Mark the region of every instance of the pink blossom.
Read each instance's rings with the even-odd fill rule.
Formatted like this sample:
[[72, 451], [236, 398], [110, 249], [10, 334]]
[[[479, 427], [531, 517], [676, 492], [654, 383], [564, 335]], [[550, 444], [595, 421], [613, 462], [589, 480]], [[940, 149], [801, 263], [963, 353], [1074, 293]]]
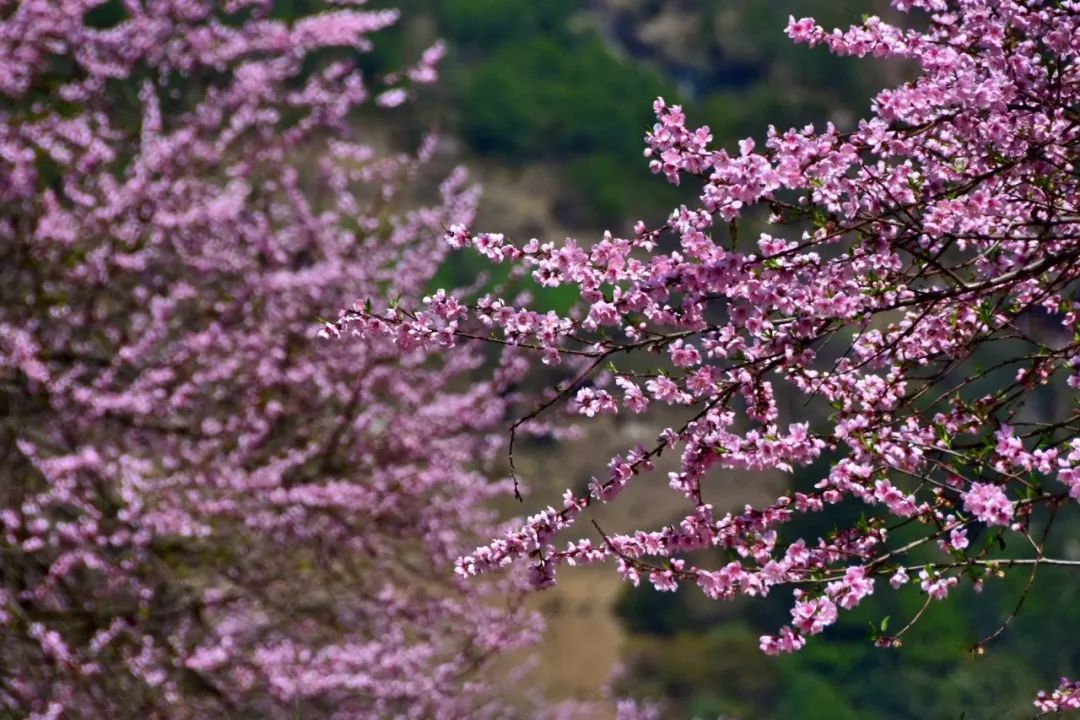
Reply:
[[581, 388], [575, 396], [575, 403], [577, 407], [577, 412], [591, 418], [600, 413], [617, 413], [617, 406], [610, 394], [605, 391], [591, 388]]
[[[432, 170], [435, 137], [394, 153], [366, 144], [356, 124], [363, 105], [365, 126], [434, 78], [442, 46], [431, 47], [413, 67], [379, 76], [360, 71], [354, 60], [399, 13], [339, 2], [285, 21], [266, 0], [124, 2], [109, 28], [92, 26], [97, 0], [28, 0], [6, 5], [0, 15], [0, 270], [7, 300], [0, 304], [0, 386], [8, 425], [0, 516], [0, 543], [28, 572], [0, 572], [0, 716], [21, 718], [226, 717], [243, 708], [262, 718], [348, 716], [503, 717], [522, 706], [482, 672], [487, 663], [538, 638], [538, 618], [517, 604], [526, 582], [515, 576], [465, 584], [453, 575], [454, 558], [497, 531], [490, 502], [514, 487], [487, 477], [522, 365], [499, 362], [494, 377], [477, 378], [484, 355], [459, 345], [469, 290], [426, 292], [451, 245], [469, 245], [478, 192], [461, 169], [441, 178]], [[560, 332], [562, 320], [506, 309], [522, 333]], [[494, 259], [512, 253], [492, 235], [474, 239]], [[401, 304], [353, 325], [340, 319], [399, 300]], [[363, 338], [386, 335], [396, 344], [379, 347]]]
[[[917, 69], [912, 79], [875, 95], [868, 116], [844, 132], [831, 124], [769, 129], [730, 148], [716, 147], [709, 127], [694, 127], [684, 109], [657, 97], [644, 151], [650, 170], [698, 195], [655, 224], [635, 222], [631, 239], [608, 232], [594, 242], [488, 241], [485, 253], [546, 285], [575, 289], [581, 302], [540, 331], [528, 301], [481, 298], [460, 320], [463, 331], [516, 355], [573, 365], [575, 387], [592, 388], [606, 372], [616, 377], [612, 403], [642, 415], [633, 422], [657, 439], [644, 454], [612, 456], [609, 474], [561, 510], [537, 515], [462, 559], [469, 572], [485, 572], [511, 564], [610, 563], [631, 582], [645, 576], [665, 591], [692, 582], [709, 598], [759, 597], [784, 584], [815, 588], [816, 595], [797, 595], [792, 624], [760, 639], [766, 653], [792, 652], [871, 593], [879, 576], [899, 591], [917, 566], [921, 589], [939, 600], [958, 584], [957, 567], [980, 567], [983, 547], [969, 536], [972, 521], [1002, 527], [1005, 559], [1024, 566], [1039, 558], [1030, 543], [1050, 508], [1075, 513], [1080, 495], [1080, 445], [1068, 403], [1045, 388], [1076, 384], [1080, 309], [1066, 290], [1080, 281], [1075, 242], [1080, 230], [1080, 180], [1072, 173], [1080, 131], [1072, 112], [1080, 101], [1080, 86], [1047, 69], [1073, 67], [1080, 22], [1072, 3], [1001, 3], [988, 0], [896, 0], [897, 10], [934, 13], [934, 19], [892, 24], [876, 16], [830, 33], [809, 18], [788, 20], [788, 36], [838, 55], [893, 59]], [[605, 545], [553, 544], [553, 537], [589, 533], [593, 502], [619, 502], [628, 478], [650, 473], [652, 457], [672, 464], [658, 472], [685, 505], [681, 520], [609, 536]], [[810, 488], [788, 489], [772, 499], [721, 512], [710, 505], [717, 483], [747, 472], [768, 472], [780, 477], [818, 473]], [[399, 315], [369, 332], [411, 352], [440, 328], [440, 317]], [[816, 512], [833, 531], [799, 536], [791, 520]], [[980, 395], [981, 363], [993, 354], [1002, 386]], [[947, 553], [930, 562], [912, 553], [936, 542]], [[341, 324], [370, 330], [371, 314], [357, 314]], [[735, 559], [736, 567], [708, 563], [719, 551]], [[834, 507], [862, 504], [859, 522]], [[1039, 317], [1039, 334], [1024, 328]], [[756, 240], [739, 240], [752, 227]]]
[[668, 377], [661, 376], [650, 380], [646, 383], [646, 387], [656, 400], [667, 403], [672, 404], [689, 402], [689, 396], [681, 391], [676, 383]]
[[1037, 710], [1042, 714], [1057, 713], [1080, 709], [1080, 681], [1071, 681], [1067, 678], [1062, 678], [1058, 687], [1049, 694], [1044, 691], [1040, 691], [1034, 704]]
[[986, 483], [972, 483], [969, 491], [964, 494], [964, 509], [974, 515], [977, 519], [990, 525], [1008, 526], [1011, 522], [1014, 514], [1013, 504], [1000, 486]]
[[938, 600], [945, 599], [948, 595], [950, 589], [958, 584], [957, 578], [950, 576], [944, 576], [933, 574], [924, 569], [919, 573], [920, 583], [920, 587], [932, 598]]

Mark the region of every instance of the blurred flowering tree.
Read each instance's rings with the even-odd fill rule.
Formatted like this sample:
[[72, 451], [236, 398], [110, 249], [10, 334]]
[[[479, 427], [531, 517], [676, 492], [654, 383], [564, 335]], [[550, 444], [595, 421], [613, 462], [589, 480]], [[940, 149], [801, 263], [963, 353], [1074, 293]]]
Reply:
[[[560, 565], [609, 562], [632, 584], [644, 578], [661, 591], [694, 584], [711, 599], [764, 595], [784, 585], [795, 588], [790, 624], [759, 640], [765, 653], [793, 652], [881, 587], [918, 586], [927, 607], [962, 581], [980, 585], [1011, 571], [1027, 573], [1027, 596], [1042, 565], [1080, 566], [1080, 559], [1051, 554], [1055, 516], [1075, 513], [1080, 496], [1080, 413], [1073, 390], [1080, 388], [1080, 172], [1080, 3], [1070, 0], [893, 0], [898, 10], [927, 12], [926, 30], [900, 29], [872, 17], [846, 31], [827, 32], [811, 19], [789, 21], [791, 38], [841, 54], [903, 59], [922, 69], [916, 80], [880, 93], [855, 131], [770, 128], [763, 149], [745, 139], [736, 154], [712, 148], [709, 128], [690, 129], [680, 108], [656, 101], [657, 124], [645, 140], [652, 168], [672, 183], [699, 183], [700, 204], [678, 208], [658, 227], [639, 222], [628, 239], [608, 234], [590, 247], [532, 240], [522, 245], [460, 224], [449, 229], [447, 242], [514, 265], [547, 288], [570, 283], [583, 302], [567, 315], [543, 314], [489, 294], [474, 298], [439, 292], [420, 303], [374, 312], [358, 306], [332, 326], [366, 337], [389, 337], [404, 350], [487, 341], [569, 369], [568, 377], [526, 410], [510, 434], [511, 467], [514, 429], [561, 405], [583, 416], [683, 408], [684, 422], [659, 430], [657, 443], [618, 455], [585, 495], [567, 491], [561, 503], [457, 561], [460, 574], [477, 575], [521, 561], [539, 588], [553, 583]], [[664, 452], [681, 453], [668, 484], [690, 504], [683, 520], [665, 527], [618, 534], [590, 525], [586, 537], [560, 542], [598, 502], [612, 502]], [[818, 482], [806, 492], [793, 489], [768, 505], [720, 515], [709, 501], [711, 476], [737, 470], [795, 472], [817, 472]], [[833, 515], [841, 524], [822, 534], [795, 538], [784, 526], [809, 514]], [[921, 612], [874, 633], [877, 644], [895, 647]], [[1067, 682], [1038, 702], [1043, 711], [1080, 702]], [[1008, 626], [1012, 616], [973, 649], [978, 652]], [[748, 237], [754, 223], [768, 231]]]
[[289, 20], [276, 17], [270, 0], [6, 1], [0, 2], [0, 624], [0, 715], [7, 717], [506, 717], [511, 711], [476, 674], [494, 655], [534, 637], [534, 618], [513, 607], [514, 582], [472, 585], [450, 571], [454, 557], [495, 530], [485, 501], [510, 489], [483, 476], [512, 367], [483, 382], [469, 381], [480, 356], [466, 352], [441, 360], [353, 342], [343, 349], [312, 342], [318, 311], [331, 314], [358, 294], [387, 296], [420, 294], [442, 259], [442, 227], [471, 221], [477, 194], [458, 170], [427, 195], [420, 173], [435, 149], [429, 137], [414, 155], [388, 155], [356, 139], [355, 110], [364, 103], [391, 108], [407, 100], [414, 84], [432, 82], [442, 47], [430, 47], [415, 66], [383, 75], [362, 75], [354, 64], [374, 33], [396, 22], [396, 12], [359, 10], [347, 2]]

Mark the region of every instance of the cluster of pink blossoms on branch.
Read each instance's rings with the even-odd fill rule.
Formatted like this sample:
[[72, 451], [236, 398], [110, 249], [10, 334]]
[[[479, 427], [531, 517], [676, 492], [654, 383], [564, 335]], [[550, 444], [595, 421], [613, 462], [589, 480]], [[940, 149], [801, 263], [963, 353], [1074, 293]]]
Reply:
[[[788, 35], [839, 54], [904, 60], [919, 68], [917, 79], [876, 96], [870, 116], [849, 133], [826, 127], [768, 131], [763, 147], [744, 139], [735, 153], [713, 147], [709, 128], [690, 128], [681, 109], [656, 100], [657, 123], [646, 139], [650, 168], [672, 183], [695, 183], [699, 202], [677, 208], [657, 227], [639, 221], [629, 238], [608, 234], [590, 246], [532, 240], [523, 244], [456, 224], [446, 240], [527, 272], [541, 287], [573, 286], [582, 303], [566, 315], [534, 310], [499, 297], [439, 293], [419, 303], [376, 312], [358, 306], [333, 325], [365, 338], [389, 338], [403, 351], [490, 343], [533, 356], [569, 375], [513, 425], [517, 427], [561, 406], [588, 418], [613, 413], [682, 412], [683, 422], [659, 430], [656, 442], [612, 458], [607, 476], [458, 560], [458, 572], [469, 577], [519, 562], [528, 563], [535, 586], [551, 585], [561, 565], [610, 562], [632, 584], [645, 579], [661, 591], [693, 584], [712, 599], [765, 595], [782, 586], [795, 586], [791, 623], [760, 639], [766, 653], [795, 652], [875, 591], [917, 583], [929, 605], [966, 579], [978, 585], [1017, 567], [1034, 577], [1040, 565], [1080, 566], [1080, 560], [1051, 554], [1054, 515], [1076, 512], [1080, 496], [1080, 411], [1072, 391], [1080, 387], [1080, 2], [1027, 0], [894, 0], [897, 9], [924, 11], [927, 30], [901, 29], [872, 17], [846, 31], [827, 32], [810, 19], [790, 20]], [[609, 503], [651, 470], [662, 452], [680, 456], [667, 482], [690, 506], [682, 520], [660, 528], [612, 534], [588, 523], [577, 539], [564, 540], [595, 503]], [[710, 501], [710, 479], [730, 471], [776, 471], [813, 477], [812, 487], [794, 488], [769, 504], [721, 514]], [[864, 520], [816, 537], [791, 537], [784, 527], [799, 515], [824, 514], [839, 505], [863, 508]], [[897, 646], [907, 627], [876, 642]]]
[[1051, 693], [1040, 692], [1035, 703], [1036, 708], [1042, 713], [1054, 713], [1075, 710], [1080, 710], [1080, 681], [1073, 681], [1063, 678], [1058, 688]]
[[[471, 583], [451, 572], [454, 558], [498, 530], [487, 501], [511, 489], [482, 472], [495, 453], [506, 391], [520, 369], [508, 364], [489, 380], [472, 381], [483, 354], [464, 352], [443, 359], [352, 341], [345, 348], [315, 341], [318, 313], [331, 314], [359, 293], [388, 296], [421, 294], [446, 253], [441, 228], [472, 220], [477, 195], [457, 170], [436, 189], [422, 171], [436, 150], [430, 137], [412, 154], [389, 154], [362, 141], [361, 130], [434, 77], [442, 46], [430, 47], [412, 67], [381, 76], [360, 73], [354, 58], [370, 49], [371, 34], [396, 22], [398, 14], [343, 1], [295, 21], [275, 19], [271, 0], [0, 1], [0, 716], [40, 718], [386, 718], [509, 717], [516, 712], [498, 685], [479, 674], [500, 653], [536, 638], [536, 618], [516, 608], [517, 580]], [[410, 197], [430, 197], [431, 205], [402, 210]]]

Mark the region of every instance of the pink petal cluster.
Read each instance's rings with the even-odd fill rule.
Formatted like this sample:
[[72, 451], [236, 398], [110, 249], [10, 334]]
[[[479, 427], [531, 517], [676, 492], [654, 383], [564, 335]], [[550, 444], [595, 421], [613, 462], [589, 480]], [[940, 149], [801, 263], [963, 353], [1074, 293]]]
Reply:
[[1044, 691], [1040, 691], [1034, 703], [1040, 714], [1061, 713], [1080, 709], [1080, 681], [1071, 681], [1067, 678], [1062, 678], [1058, 687], [1049, 694]]
[[1011, 523], [1014, 513], [1014, 503], [1010, 501], [1001, 487], [997, 485], [984, 483], [973, 483], [970, 489], [964, 496], [964, 509], [977, 519], [989, 525], [998, 525], [1007, 526]]
[[[441, 228], [471, 222], [478, 193], [457, 170], [439, 185], [426, 179], [436, 144], [428, 137], [413, 153], [389, 154], [366, 143], [355, 112], [363, 104], [398, 105], [421, 83], [433, 81], [442, 46], [431, 47], [415, 66], [391, 75], [363, 74], [351, 58], [371, 49], [371, 34], [397, 21], [397, 11], [357, 9], [353, 3], [291, 21], [276, 18], [271, 0], [121, 2], [28, 0], [4, 4], [0, 17], [0, 402], [4, 424], [0, 480], [0, 716], [85, 719], [132, 717], [504, 718], [517, 710], [477, 674], [504, 650], [530, 643], [540, 631], [533, 615], [516, 608], [517, 579], [468, 584], [453, 575], [454, 558], [497, 530], [488, 502], [512, 487], [487, 478], [510, 387], [521, 369], [508, 362], [490, 380], [471, 380], [482, 354], [467, 352], [441, 358], [362, 343], [349, 335], [336, 344], [315, 339], [319, 314], [332, 315], [358, 294], [420, 296], [446, 253]], [[438, 293], [428, 308], [445, 323], [460, 317], [455, 293]], [[398, 199], [407, 191], [433, 201], [407, 210]]]
[[[544, 287], [574, 286], [582, 302], [565, 315], [537, 312], [524, 303], [488, 296], [462, 302], [467, 311], [450, 322], [428, 311], [366, 310], [344, 315], [339, 327], [402, 350], [487, 341], [547, 364], [561, 362], [573, 379], [544, 395], [544, 407], [658, 413], [655, 445], [616, 463], [619, 471], [584, 495], [573, 494], [457, 560], [458, 572], [472, 576], [521, 562], [532, 566], [537, 584], [551, 585], [561, 565], [607, 562], [634, 585], [646, 578], [662, 591], [695, 584], [712, 599], [765, 595], [780, 584], [798, 586], [792, 624], [760, 641], [765, 652], [792, 652], [873, 591], [876, 576], [902, 589], [916, 569], [922, 591], [941, 600], [965, 577], [974, 583], [1014, 565], [1068, 561], [1024, 554], [1049, 508], [1076, 513], [1080, 490], [1080, 453], [1073, 410], [1059, 389], [1075, 385], [1080, 309], [1074, 295], [1080, 269], [1080, 4], [1010, 0], [894, 0], [897, 10], [926, 13], [907, 29], [873, 16], [846, 30], [827, 31], [811, 19], [790, 20], [790, 37], [840, 55], [900, 59], [919, 69], [916, 79], [876, 95], [869, 116], [846, 133], [831, 125], [767, 130], [763, 142], [747, 138], [735, 149], [714, 148], [710, 129], [689, 127], [684, 109], [656, 100], [656, 123], [645, 139], [649, 167], [671, 183], [694, 186], [698, 197], [653, 225], [641, 220], [624, 236], [608, 232], [594, 243], [511, 240], [459, 226], [447, 233], [447, 242], [517, 266]], [[609, 533], [580, 522], [595, 502], [616, 502], [664, 454], [678, 456], [667, 484], [688, 503], [682, 519], [661, 527]], [[736, 471], [814, 474], [813, 487], [728, 513], [714, 509], [716, 480]], [[820, 536], [797, 537], [785, 527], [797, 514], [826, 513], [839, 503], [863, 505], [864, 519]], [[976, 520], [1020, 536], [1003, 556], [969, 541], [966, 527]], [[601, 371], [622, 391], [598, 397], [592, 389]], [[919, 530], [917, 540], [893, 538], [897, 527]], [[755, 238], [746, 235], [767, 214], [770, 223]], [[983, 374], [1000, 380], [989, 393], [978, 381]], [[926, 550], [935, 559], [914, 564], [909, 555]]]

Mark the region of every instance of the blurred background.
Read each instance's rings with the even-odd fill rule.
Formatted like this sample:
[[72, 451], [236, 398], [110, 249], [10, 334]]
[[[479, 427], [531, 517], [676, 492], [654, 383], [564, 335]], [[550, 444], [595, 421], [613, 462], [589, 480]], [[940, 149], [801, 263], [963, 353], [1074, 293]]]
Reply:
[[[858, 61], [792, 44], [783, 32], [788, 16], [815, 16], [823, 26], [845, 26], [873, 13], [901, 23], [920, 20], [899, 15], [879, 0], [396, 0], [404, 19], [392, 42], [382, 41], [367, 62], [395, 66], [441, 36], [450, 47], [439, 84], [401, 112], [397, 131], [407, 139], [433, 127], [441, 131], [447, 163], [464, 162], [486, 189], [477, 229], [504, 232], [515, 240], [576, 238], [587, 244], [605, 229], [625, 233], [639, 217], [653, 223], [691, 197], [650, 174], [641, 152], [655, 96], [684, 104], [692, 125], [709, 124], [718, 146], [731, 147], [744, 136], [761, 140], [770, 124], [783, 128], [831, 121], [844, 130], [866, 115], [874, 92], [910, 78], [914, 68], [872, 60]], [[969, 649], [1004, 623], [1023, 596], [1028, 576], [1017, 574], [983, 589], [977, 603], [969, 586], [931, 607], [898, 650], [875, 649], [870, 635], [890, 620], [903, 625], [924, 603], [918, 587], [878, 594], [795, 656], [771, 659], [757, 651], [758, 635], [773, 631], [786, 620], [791, 598], [785, 591], [752, 603], [716, 603], [690, 590], [671, 595], [627, 586], [607, 567], [563, 571], [558, 586], [535, 597], [550, 626], [533, 679], [552, 698], [596, 699], [611, 677], [617, 693], [665, 701], [665, 718], [1021, 718], [1032, 716], [1031, 697], [1039, 689], [1080, 664], [1080, 581], [1072, 574], [1043, 570], [1015, 622], [980, 655]], [[624, 419], [589, 423], [588, 436], [556, 448], [535, 441], [524, 453], [523, 472], [532, 489], [525, 506], [507, 506], [515, 514], [554, 503], [565, 487], [582, 487], [614, 454], [651, 437], [656, 427]], [[681, 502], [667, 489], [662, 467], [615, 511], [597, 515], [606, 531], [653, 528], [681, 517]], [[722, 510], [773, 498], [789, 484], [812, 486], [828, 464], [797, 477], [718, 477], [710, 500]], [[439, 284], [466, 285], [491, 268], [477, 256], [457, 254], [441, 273]], [[563, 310], [575, 300], [556, 291], [536, 293], [541, 305]], [[822, 535], [830, 528], [805, 526], [791, 530]], [[1056, 533], [1061, 542], [1076, 534], [1076, 527]], [[1059, 549], [1072, 557], [1080, 546]]]

